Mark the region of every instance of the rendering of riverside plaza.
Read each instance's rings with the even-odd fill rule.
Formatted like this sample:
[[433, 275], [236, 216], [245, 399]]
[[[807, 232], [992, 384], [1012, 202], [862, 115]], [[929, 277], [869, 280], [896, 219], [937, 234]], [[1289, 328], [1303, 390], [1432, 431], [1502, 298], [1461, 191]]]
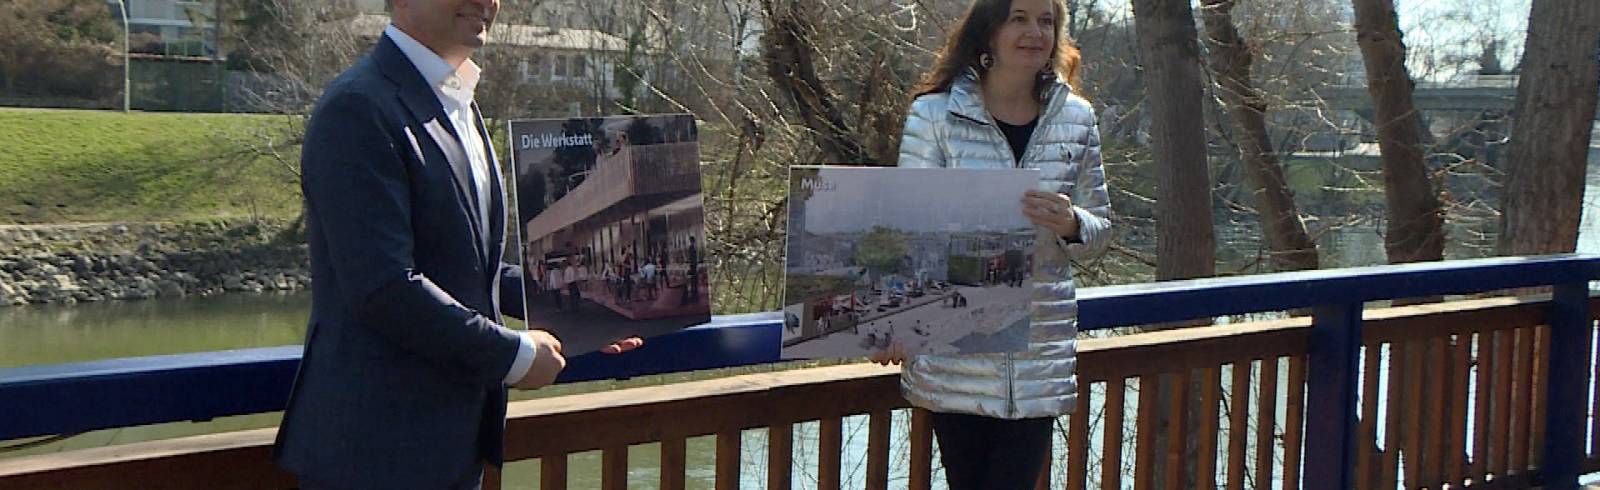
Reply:
[[1036, 230], [1021, 212], [1021, 196], [1037, 184], [1036, 169], [932, 169], [794, 166], [789, 177], [789, 221], [786, 247], [783, 358], [861, 357], [896, 346], [908, 353], [962, 354], [1021, 351], [1028, 347], [1028, 312]]
[[652, 337], [710, 320], [710, 295], [707, 287], [708, 269], [703, 261], [705, 237], [696, 125], [691, 115], [667, 115], [511, 121], [510, 127], [521, 239], [524, 245], [525, 287], [529, 316], [562, 340], [566, 355], [581, 355], [628, 336]]

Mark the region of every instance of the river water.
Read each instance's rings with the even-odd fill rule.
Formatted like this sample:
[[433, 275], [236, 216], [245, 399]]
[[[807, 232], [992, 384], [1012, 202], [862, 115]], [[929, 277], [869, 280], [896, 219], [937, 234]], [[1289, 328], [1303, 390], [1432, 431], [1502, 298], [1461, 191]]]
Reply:
[[[241, 294], [171, 300], [80, 304], [73, 306], [0, 308], [0, 368], [112, 358], [296, 344], [302, 343], [309, 306], [309, 294]], [[280, 413], [221, 418], [203, 423], [174, 423], [96, 431], [51, 444], [20, 450], [0, 450], [0, 458], [217, 432], [276, 426]], [[1325, 267], [1370, 265], [1384, 262], [1380, 224], [1348, 226], [1331, 232], [1320, 239]], [[1578, 252], [1600, 254], [1600, 150], [1591, 152]], [[846, 419], [843, 472], [846, 488], [861, 487], [865, 472], [866, 418]], [[714, 440], [706, 436], [688, 441], [687, 476], [690, 488], [709, 487], [714, 481]], [[817, 427], [812, 423], [796, 425], [794, 475], [795, 488], [808, 488], [813, 480]], [[658, 480], [659, 447], [653, 443], [630, 449], [629, 488], [654, 488]], [[741, 488], [765, 486], [765, 432], [746, 431]], [[598, 452], [572, 455], [569, 461], [570, 488], [597, 488], [600, 459]], [[904, 434], [909, 424], [903, 414], [896, 414], [892, 452], [891, 487], [904, 486], [908, 453]], [[509, 465], [505, 488], [535, 488], [538, 474], [536, 461]], [[519, 399], [616, 387], [623, 384], [602, 382], [515, 395]], [[684, 374], [626, 383], [670, 382], [693, 379], [698, 375]], [[1474, 229], [1452, 229], [1453, 239], [1474, 238]], [[1456, 258], [1476, 253], [1458, 246], [1449, 252]], [[1249, 231], [1224, 229], [1221, 236]]]

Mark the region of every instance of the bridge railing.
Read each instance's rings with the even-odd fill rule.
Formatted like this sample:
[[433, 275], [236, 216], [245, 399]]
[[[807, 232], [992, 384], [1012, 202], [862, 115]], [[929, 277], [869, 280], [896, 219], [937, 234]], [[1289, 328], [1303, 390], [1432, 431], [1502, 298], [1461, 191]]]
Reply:
[[[1595, 310], [1587, 283], [1600, 277], [1600, 257], [1567, 256], [1499, 259], [1282, 274], [1086, 289], [1080, 304], [1082, 330], [1161, 323], [1254, 312], [1312, 309], [1312, 316], [1081, 341], [1079, 406], [1065, 421], [1066, 449], [1050, 479], [1069, 488], [1112, 487], [1130, 479], [1137, 489], [1179, 481], [1239, 488], [1281, 479], [1285, 488], [1389, 488], [1402, 478], [1407, 487], [1469, 486], [1573, 488], [1580, 472], [1600, 471], [1600, 451], [1586, 435], [1600, 428], [1588, 416], [1595, 408]], [[507, 453], [514, 460], [539, 459], [541, 488], [565, 488], [568, 454], [600, 450], [604, 488], [626, 487], [629, 446], [659, 444], [662, 488], [684, 487], [687, 438], [716, 435], [716, 483], [719, 488], [738, 488], [743, 430], [764, 432], [765, 480], [770, 488], [789, 488], [795, 475], [815, 475], [820, 489], [840, 486], [841, 431], [846, 416], [864, 414], [868, 431], [865, 486], [884, 489], [891, 475], [889, 441], [903, 436], [911, 442], [904, 477], [911, 488], [928, 488], [934, 474], [931, 439], [924, 413], [911, 413], [909, 427], [895, 428], [893, 411], [903, 408], [893, 368], [851, 365], [763, 374], [512, 403], [508, 420]], [[239, 356], [218, 355], [147, 372], [118, 371], [111, 360], [94, 370], [43, 367], [0, 371], [0, 413], [38, 416], [79, 396], [101, 403], [70, 418], [0, 418], [1, 437], [107, 424], [122, 405], [93, 392], [124, 381], [187, 395], [163, 398], [141, 390], [121, 393], [137, 402], [170, 404], [140, 417], [175, 420], [276, 407], [221, 403], [240, 394], [201, 391], [216, 370], [248, 377], [256, 390], [285, 390], [291, 374], [271, 374], [294, 357], [228, 362]], [[272, 429], [187, 438], [0, 461], [0, 486], [24, 488], [118, 488], [136, 480], [173, 488], [282, 488], [293, 483], [268, 460]], [[776, 357], [778, 318], [745, 317], [659, 339], [649, 350], [609, 359], [575, 361], [571, 379], [661, 372], [695, 363], [697, 367], [771, 361]], [[1469, 293], [1553, 285], [1550, 297], [1478, 299], [1363, 311], [1364, 301]], [[795, 426], [816, 421], [816, 469], [794, 472]], [[1152, 381], [1165, 379], [1172, 390], [1161, 404]]]

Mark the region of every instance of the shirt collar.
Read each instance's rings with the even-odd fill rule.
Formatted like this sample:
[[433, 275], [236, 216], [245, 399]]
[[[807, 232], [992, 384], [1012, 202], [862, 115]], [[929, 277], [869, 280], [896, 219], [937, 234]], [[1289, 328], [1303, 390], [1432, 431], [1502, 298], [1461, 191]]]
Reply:
[[463, 102], [471, 102], [477, 85], [481, 78], [481, 69], [469, 58], [455, 71], [437, 54], [392, 24], [385, 28], [384, 32], [396, 45], [418, 70], [430, 87], [441, 93]]

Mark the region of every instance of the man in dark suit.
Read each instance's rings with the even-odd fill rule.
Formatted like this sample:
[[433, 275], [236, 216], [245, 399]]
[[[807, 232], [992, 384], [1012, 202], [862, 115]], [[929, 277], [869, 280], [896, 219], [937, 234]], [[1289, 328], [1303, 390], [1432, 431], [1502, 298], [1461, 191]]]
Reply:
[[[503, 263], [506, 202], [494, 154], [472, 95], [481, 71], [467, 58], [484, 43], [499, 5], [499, 0], [392, 0], [392, 22], [373, 50], [329, 85], [309, 120], [302, 155], [307, 233], [314, 277], [313, 302], [304, 355], [278, 436], [275, 458], [308, 488], [477, 488], [485, 465], [501, 463], [507, 385], [528, 390], [552, 383], [565, 364], [560, 342], [543, 330], [515, 331], [503, 327], [500, 315], [523, 316], [521, 268]], [[615, 354], [638, 347], [642, 341], [632, 337], [602, 349]]]

